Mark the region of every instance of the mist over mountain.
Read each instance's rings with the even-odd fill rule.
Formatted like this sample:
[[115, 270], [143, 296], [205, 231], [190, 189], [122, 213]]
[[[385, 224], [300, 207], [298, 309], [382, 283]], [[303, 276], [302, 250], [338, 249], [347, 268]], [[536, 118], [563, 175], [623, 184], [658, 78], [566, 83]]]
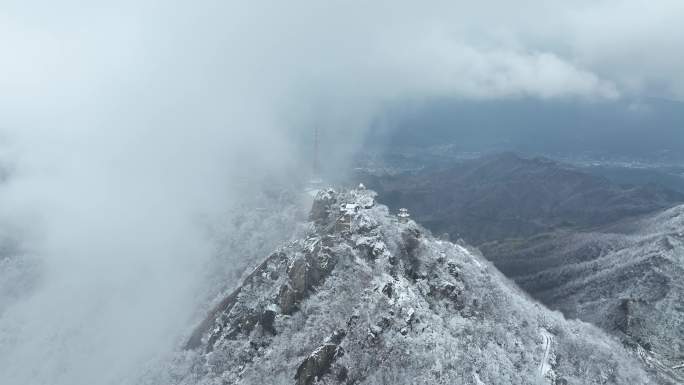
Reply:
[[[3, 0], [0, 4], [0, 377], [2, 385], [118, 385], [314, 383], [452, 383], [495, 384], [676, 383], [683, 368], [676, 351], [664, 352], [666, 339], [678, 340], [678, 278], [673, 274], [681, 263], [678, 235], [638, 221], [645, 218], [679, 227], [679, 222], [664, 216], [684, 195], [682, 151], [684, 4], [679, 0], [480, 1], [438, 0], [432, 2], [339, 0], [321, 1], [144, 0], [98, 1]], [[579, 252], [597, 270], [564, 264], [563, 243], [595, 236], [604, 239], [598, 247], [610, 263]], [[632, 289], [591, 275], [633, 279], [638, 270], [656, 283], [635, 282]], [[509, 256], [539, 276], [538, 286], [504, 262]], [[496, 264], [488, 264], [469, 244], [494, 245]], [[535, 255], [535, 237], [550, 233], [549, 255]], [[474, 159], [504, 151], [522, 152], [523, 157]], [[559, 281], [548, 279], [558, 271], [578, 271]], [[624, 257], [611, 245], [626, 236]], [[378, 202], [359, 182], [378, 188]], [[629, 234], [610, 227], [631, 223]], [[497, 264], [528, 291], [498, 272]], [[608, 329], [614, 319], [622, 332]], [[606, 294], [597, 300], [585, 292]]]

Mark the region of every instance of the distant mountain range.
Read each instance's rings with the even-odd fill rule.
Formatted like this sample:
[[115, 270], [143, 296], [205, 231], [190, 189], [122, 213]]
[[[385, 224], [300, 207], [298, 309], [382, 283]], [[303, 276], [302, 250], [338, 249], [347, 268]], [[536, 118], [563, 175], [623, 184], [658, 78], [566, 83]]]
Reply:
[[367, 186], [376, 190], [383, 201], [393, 208], [407, 207], [419, 221], [436, 233], [448, 233], [453, 239], [462, 238], [475, 245], [489, 241], [517, 237], [525, 237], [559, 228], [583, 228], [609, 223], [626, 217], [643, 214], [670, 207], [684, 201], [683, 193], [653, 185], [637, 186], [621, 186], [602, 177], [584, 172], [577, 168], [543, 158], [528, 159], [511, 153], [506, 153], [460, 162], [450, 167], [433, 172], [428, 170], [416, 173], [378, 176], [361, 172], [358, 176]]

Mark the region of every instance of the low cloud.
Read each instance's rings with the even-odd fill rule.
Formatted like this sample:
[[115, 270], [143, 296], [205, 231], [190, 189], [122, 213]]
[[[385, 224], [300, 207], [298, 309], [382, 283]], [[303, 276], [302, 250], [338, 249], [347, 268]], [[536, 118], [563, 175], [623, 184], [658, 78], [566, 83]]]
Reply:
[[196, 218], [228, 208], [259, 176], [294, 171], [308, 158], [302, 138], [316, 125], [323, 127], [335, 147], [327, 156], [341, 164], [377, 112], [393, 101], [447, 96], [468, 99], [549, 98], [615, 99], [624, 94], [657, 93], [680, 98], [684, 91], [678, 47], [684, 46], [680, 27], [682, 8], [675, 0], [646, 5], [641, 1], [567, 2], [524, 1], [519, 3], [440, 1], [430, 4], [403, 1], [253, 2], [124, 1], [106, 5], [33, 0], [2, 2], [0, 16], [0, 160], [12, 173], [0, 189], [0, 224], [20, 236], [32, 261], [39, 261], [41, 277], [31, 294], [12, 303], [0, 316], [0, 371], [8, 383], [59, 384], [118, 383], [144, 363], [173, 348], [197, 306], [196, 295], [203, 283], [202, 267], [212, 253]]

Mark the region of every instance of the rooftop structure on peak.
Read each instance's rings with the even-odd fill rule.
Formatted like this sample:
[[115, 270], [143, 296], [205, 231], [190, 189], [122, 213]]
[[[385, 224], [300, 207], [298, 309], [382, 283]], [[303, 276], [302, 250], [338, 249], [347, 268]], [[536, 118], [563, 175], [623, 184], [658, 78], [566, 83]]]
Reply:
[[410, 218], [410, 213], [409, 215], [408, 209], [404, 208], [400, 208], [398, 213], [397, 216], [399, 219], [400, 223], [407, 223]]

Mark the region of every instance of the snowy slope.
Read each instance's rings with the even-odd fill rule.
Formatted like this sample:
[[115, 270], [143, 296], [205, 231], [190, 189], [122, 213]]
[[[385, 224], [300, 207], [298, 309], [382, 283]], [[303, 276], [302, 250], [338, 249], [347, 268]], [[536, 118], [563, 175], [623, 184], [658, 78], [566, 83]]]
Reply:
[[684, 361], [684, 206], [678, 206], [659, 213], [584, 232], [570, 232], [560, 231], [524, 240], [513, 240], [486, 245], [483, 250], [493, 262], [537, 299], [573, 318], [579, 318], [597, 325], [619, 337], [647, 356], [645, 361], [676, 381], [684, 382], [684, 370], [670, 370]]
[[374, 202], [374, 193], [362, 189], [338, 193], [332, 190], [319, 192], [312, 209], [310, 228], [306, 235], [277, 249], [230, 294], [223, 299], [194, 331], [174, 359], [145, 378], [144, 384], [533, 384], [654, 384], [636, 356], [597, 328], [577, 321], [568, 321], [531, 300], [476, 253], [458, 245], [436, 239], [414, 222], [400, 223], [385, 207]]

